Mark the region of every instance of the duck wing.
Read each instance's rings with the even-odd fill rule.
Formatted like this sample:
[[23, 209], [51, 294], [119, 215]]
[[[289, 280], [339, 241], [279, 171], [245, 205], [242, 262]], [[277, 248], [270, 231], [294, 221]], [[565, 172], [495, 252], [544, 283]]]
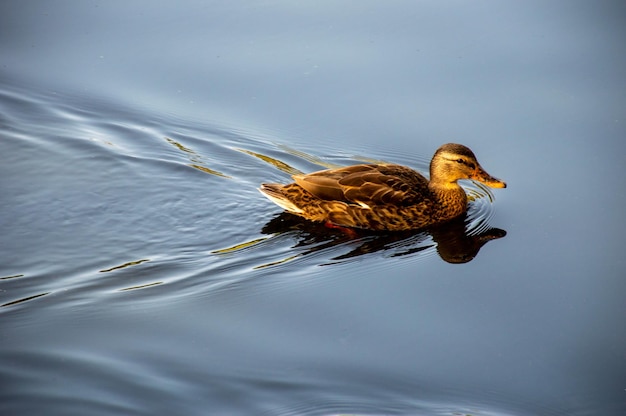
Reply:
[[293, 177], [296, 183], [310, 193], [323, 200], [332, 201], [340, 201], [369, 207], [373, 205], [409, 205], [421, 201], [428, 190], [428, 181], [416, 171], [400, 165], [384, 164], [362, 164], [336, 169], [320, 171], [305, 175], [297, 175]]

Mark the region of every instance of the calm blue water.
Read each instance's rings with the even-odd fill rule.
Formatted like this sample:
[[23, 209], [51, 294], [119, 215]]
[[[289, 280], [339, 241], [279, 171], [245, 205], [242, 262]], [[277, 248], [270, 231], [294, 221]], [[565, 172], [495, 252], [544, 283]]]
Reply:
[[[4, 2], [0, 9], [0, 413], [72, 415], [166, 414], [291, 415], [620, 415], [626, 413], [626, 264], [624, 260], [626, 184], [625, 8], [618, 2], [217, 2]], [[372, 160], [402, 163], [425, 172], [436, 147], [451, 140], [470, 146], [488, 172], [508, 182], [508, 189], [488, 190], [470, 182], [463, 184], [473, 201], [467, 218], [430, 232], [352, 237], [285, 216], [256, 190], [261, 182], [288, 182], [290, 174]]]

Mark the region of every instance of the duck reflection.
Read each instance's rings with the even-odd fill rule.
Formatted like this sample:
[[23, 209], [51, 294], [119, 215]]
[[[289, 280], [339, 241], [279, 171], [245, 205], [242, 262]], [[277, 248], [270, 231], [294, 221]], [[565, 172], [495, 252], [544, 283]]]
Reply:
[[480, 250], [487, 242], [501, 238], [506, 235], [506, 231], [498, 228], [484, 227], [467, 228], [470, 222], [465, 214], [451, 221], [439, 226], [430, 228], [420, 232], [376, 232], [342, 228], [338, 229], [330, 228], [320, 223], [316, 223], [305, 220], [295, 215], [283, 212], [264, 225], [261, 232], [265, 234], [275, 234], [291, 233], [297, 235], [298, 241], [294, 247], [304, 247], [308, 248], [300, 255], [305, 255], [353, 241], [358, 242], [357, 246], [347, 253], [333, 258], [330, 260], [339, 261], [377, 252], [385, 252], [390, 257], [398, 257], [417, 253], [435, 247], [438, 254], [444, 261], [455, 264], [466, 263], [474, 259]]

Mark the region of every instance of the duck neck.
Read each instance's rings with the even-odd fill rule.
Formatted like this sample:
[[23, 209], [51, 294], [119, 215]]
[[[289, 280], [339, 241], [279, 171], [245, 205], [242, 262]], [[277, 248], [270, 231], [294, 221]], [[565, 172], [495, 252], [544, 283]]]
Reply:
[[467, 197], [465, 192], [461, 186], [456, 182], [448, 182], [444, 183], [438, 182], [429, 182], [429, 190], [435, 195], [436, 202], [440, 205], [443, 211], [449, 213], [450, 218], [456, 217], [466, 211], [467, 203]]

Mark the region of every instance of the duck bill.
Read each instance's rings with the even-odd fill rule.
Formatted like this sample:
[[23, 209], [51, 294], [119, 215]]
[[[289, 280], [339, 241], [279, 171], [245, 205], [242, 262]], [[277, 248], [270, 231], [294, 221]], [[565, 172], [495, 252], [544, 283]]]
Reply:
[[506, 183], [490, 175], [479, 166], [473, 173], [470, 178], [478, 181], [490, 187], [495, 188], [506, 188]]

